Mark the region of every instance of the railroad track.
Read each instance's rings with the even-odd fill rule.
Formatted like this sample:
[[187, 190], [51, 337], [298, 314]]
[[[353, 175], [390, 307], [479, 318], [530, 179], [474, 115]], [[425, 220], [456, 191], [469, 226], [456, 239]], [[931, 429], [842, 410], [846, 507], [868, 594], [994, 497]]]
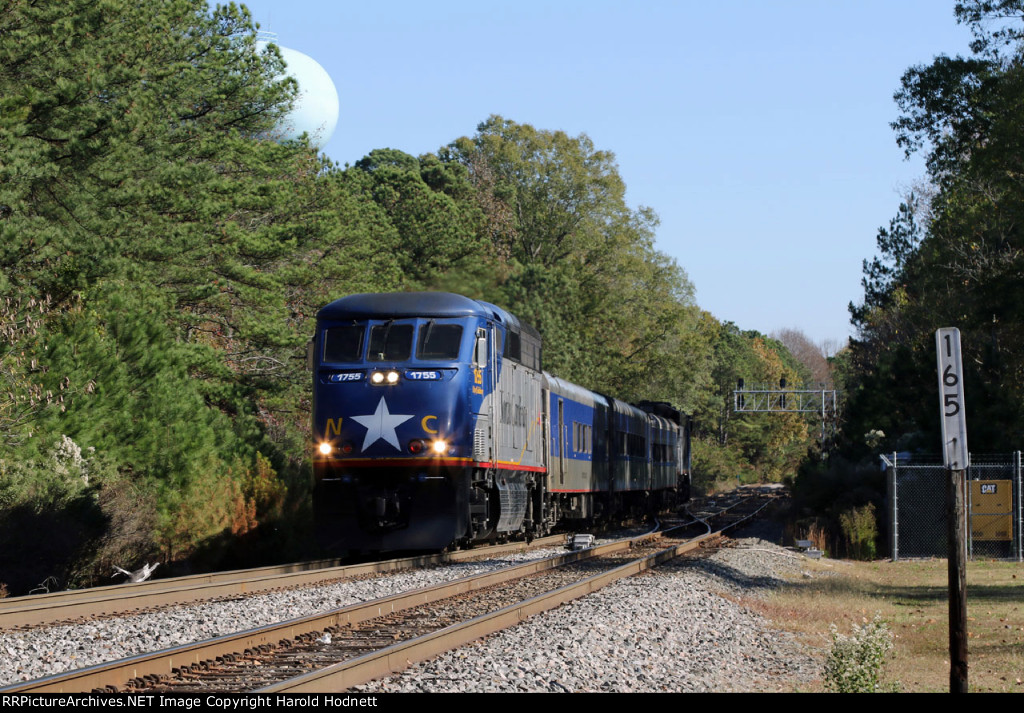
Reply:
[[[499, 556], [524, 551], [530, 547], [559, 546], [564, 542], [564, 534], [536, 540], [529, 546], [522, 542], [451, 552], [351, 565], [342, 564], [339, 559], [325, 559], [251, 569], [211, 573], [84, 589], [0, 599], [0, 631], [148, 610], [161, 607], [276, 590], [379, 573], [384, 573]], [[743, 510], [744, 504], [756, 499], [727, 496], [702, 503], [699, 508], [691, 508], [694, 518], [708, 520], [718, 517], [730, 517], [729, 510]]]
[[4, 599], [0, 599], [0, 631], [148, 610], [161, 607], [271, 591], [363, 576], [500, 556], [524, 551], [531, 547], [558, 546], [565, 542], [564, 534], [535, 540], [530, 545], [520, 542], [432, 555], [427, 555], [344, 566], [336, 558], [283, 565], [162, 579], [144, 582], [66, 591]]
[[760, 515], [766, 510], [778, 502], [782, 494], [777, 491], [760, 492], [748, 489], [706, 498], [694, 499], [686, 509], [690, 518], [707, 524], [709, 528], [716, 527], [725, 533]]
[[[2, 688], [1, 693], [103, 691], [143, 692], [338, 691], [373, 680], [493, 632], [592, 591], [616, 579], [637, 573], [719, 536], [717, 532], [670, 546], [639, 543], [653, 537], [606, 545], [584, 553], [573, 553], [344, 608], [256, 630], [242, 632]], [[710, 515], [739, 521], [738, 511], [751, 511], [765, 506], [762, 498], [746, 498], [704, 509], [701, 520]], [[488, 553], [487, 548], [456, 554], [460, 557], [479, 557]], [[642, 546], [656, 550], [650, 557], [638, 555]], [[425, 558], [408, 558], [417, 564], [423, 564]], [[378, 562], [372, 571], [382, 571]]]
[[243, 632], [3, 688], [2, 693], [110, 691], [203, 691], [207, 692], [256, 691], [318, 692], [343, 690], [395, 671], [518, 622], [527, 617], [583, 595], [620, 578], [635, 574], [717, 538], [717, 533], [666, 543], [662, 534], [602, 546], [463, 579], [256, 630]]

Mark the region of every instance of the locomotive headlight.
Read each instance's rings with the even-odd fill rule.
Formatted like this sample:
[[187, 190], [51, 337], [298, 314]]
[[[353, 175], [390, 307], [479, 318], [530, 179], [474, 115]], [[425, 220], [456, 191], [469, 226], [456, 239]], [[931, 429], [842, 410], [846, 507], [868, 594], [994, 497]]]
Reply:
[[431, 448], [434, 453], [438, 455], [442, 455], [446, 453], [449, 448], [445, 440], [438, 440], [432, 441]]
[[328, 442], [321, 442], [318, 447], [318, 451], [325, 456], [330, 455], [333, 449], [331, 444]]
[[382, 371], [375, 371], [371, 373], [370, 380], [373, 385], [381, 385], [385, 384], [390, 385], [394, 385], [398, 383], [400, 378], [399, 372], [395, 370], [390, 370], [386, 372]]

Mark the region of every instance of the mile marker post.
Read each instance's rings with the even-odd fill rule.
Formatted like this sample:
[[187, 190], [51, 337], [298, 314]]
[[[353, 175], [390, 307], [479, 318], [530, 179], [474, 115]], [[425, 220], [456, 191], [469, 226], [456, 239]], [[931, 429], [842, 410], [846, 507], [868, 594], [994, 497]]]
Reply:
[[936, 331], [936, 339], [944, 463], [948, 473], [947, 492], [949, 618], [950, 693], [966, 693], [968, 689], [968, 658], [966, 618], [966, 541], [965, 533], [966, 471], [969, 465], [964, 407], [964, 394], [959, 330], [955, 328], [942, 328]]

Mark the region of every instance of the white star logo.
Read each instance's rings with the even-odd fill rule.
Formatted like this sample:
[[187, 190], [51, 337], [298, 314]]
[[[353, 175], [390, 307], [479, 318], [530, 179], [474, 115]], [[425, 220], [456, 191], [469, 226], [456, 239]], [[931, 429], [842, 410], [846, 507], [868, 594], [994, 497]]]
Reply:
[[362, 447], [362, 452], [378, 440], [382, 439], [397, 449], [401, 450], [395, 428], [413, 417], [413, 415], [391, 415], [383, 395], [374, 413], [370, 415], [360, 416], [352, 416], [354, 420], [368, 429]]

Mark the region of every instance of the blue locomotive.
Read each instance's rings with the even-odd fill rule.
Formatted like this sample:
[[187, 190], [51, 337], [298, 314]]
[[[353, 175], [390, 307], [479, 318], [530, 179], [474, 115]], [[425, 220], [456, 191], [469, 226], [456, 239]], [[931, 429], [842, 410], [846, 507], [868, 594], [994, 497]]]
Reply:
[[545, 535], [561, 520], [590, 520], [669, 504], [689, 493], [689, 432], [686, 418], [665, 403], [645, 403], [635, 406], [587, 390], [541, 371], [541, 335], [500, 307], [455, 294], [429, 293], [358, 294], [336, 300], [319, 311], [311, 358], [313, 371], [314, 507], [318, 531], [326, 545], [351, 550], [437, 550], [455, 544], [520, 535], [531, 537]]

